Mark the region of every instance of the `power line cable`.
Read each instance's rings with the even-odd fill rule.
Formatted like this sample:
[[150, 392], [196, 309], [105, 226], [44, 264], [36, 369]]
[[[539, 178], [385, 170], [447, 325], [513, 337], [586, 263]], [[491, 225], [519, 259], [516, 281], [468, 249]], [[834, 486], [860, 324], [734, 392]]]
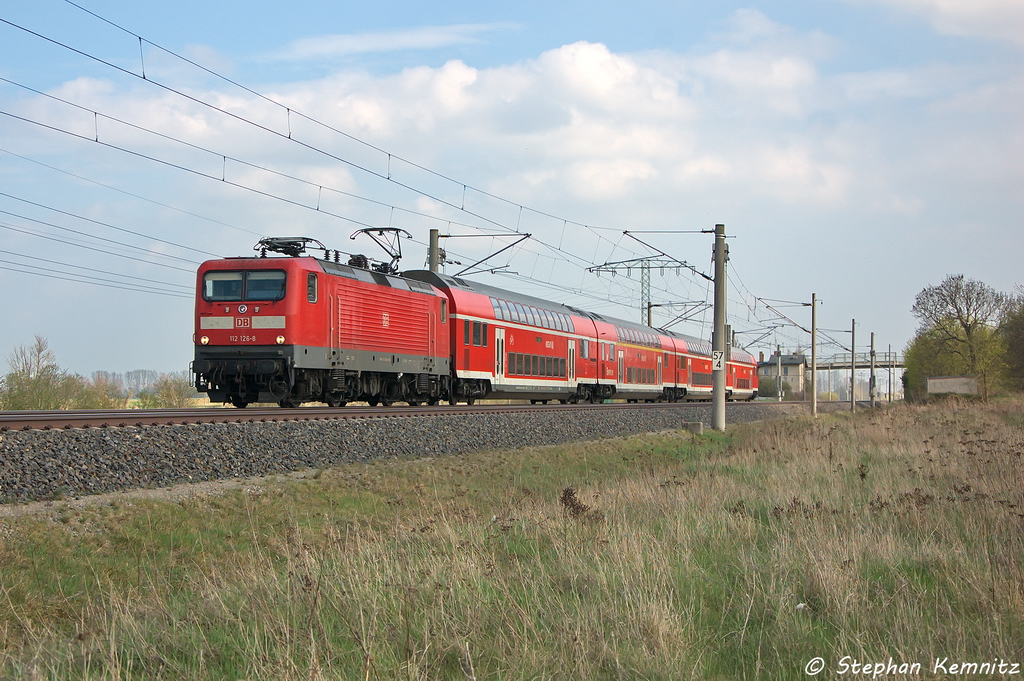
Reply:
[[[464, 202], [461, 206], [397, 180], [390, 173], [384, 174], [297, 139], [289, 132], [285, 134], [193, 96], [151, 78], [141, 75], [10, 21], [0, 18], [1, 22], [135, 78], [139, 78], [160, 88], [178, 95], [188, 100], [281, 138], [286, 139], [303, 147], [384, 180], [424, 197], [489, 223], [506, 231], [520, 233], [518, 228], [512, 228], [466, 208]], [[589, 229], [589, 225], [560, 218], [551, 214], [526, 207], [518, 203], [478, 189], [386, 151], [322, 122], [298, 112], [293, 113], [386, 155], [389, 160], [396, 159], [462, 187], [464, 191], [471, 188], [480, 193], [520, 208], [520, 213], [525, 209], [537, 214], [559, 220]], [[293, 110], [285, 105], [240, 84], [148, 40], [76, 4], [66, 0], [74, 6], [138, 39], [172, 55], [284, 109], [290, 117]], [[547, 247], [575, 258], [575, 255], [539, 241]], [[599, 240], [604, 240], [600, 234], [595, 234]], [[334, 215], [342, 219], [351, 220], [343, 216]]]
[[[0, 265], [0, 269], [24, 274], [28, 274], [78, 283], [83, 283], [130, 291], [182, 298], [192, 298], [192, 295], [177, 292], [143, 288], [127, 285], [121, 285], [125, 282], [116, 282], [86, 275], [78, 275], [61, 271], [35, 267], [14, 263], [20, 267], [33, 267], [28, 270], [12, 268]], [[70, 274], [72, 276], [61, 276]]]
[[29, 255], [7, 250], [0, 249], [0, 253], [4, 253], [15, 256], [63, 266], [135, 280], [161, 284], [185, 289], [191, 291], [195, 287], [192, 285], [181, 284], [122, 274], [83, 266]]
[[[179, 248], [210, 256], [219, 257], [217, 254], [148, 235], [76, 214], [33, 201], [12, 195], [4, 192], [0, 192], [0, 196], [5, 197], [64, 215], [122, 232]], [[188, 262], [193, 262], [185, 259], [167, 255], [166, 257], [170, 257]]]
[[[40, 233], [8, 224], [0, 222], [0, 228], [6, 229], [12, 231], [89, 250], [108, 255], [127, 259], [142, 263], [166, 268], [194, 274], [194, 270], [186, 269], [163, 263], [154, 262], [136, 257], [122, 254], [109, 250], [102, 249]], [[65, 229], [52, 224], [28, 218], [22, 218], [38, 223], [56, 227], [60, 229]]]
[[157, 201], [147, 197], [127, 191], [57, 167], [16, 153], [6, 149], [0, 148], [1, 152], [54, 171], [131, 197], [140, 200], [186, 215], [236, 230], [259, 236], [264, 235], [241, 227]]

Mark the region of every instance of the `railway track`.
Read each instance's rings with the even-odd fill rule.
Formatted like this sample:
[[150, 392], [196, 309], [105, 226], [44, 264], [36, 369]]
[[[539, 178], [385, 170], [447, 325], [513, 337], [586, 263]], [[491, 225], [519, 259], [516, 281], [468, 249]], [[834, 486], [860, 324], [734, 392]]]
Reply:
[[[638, 409], [653, 410], [705, 405], [710, 403], [620, 403], [564, 405], [488, 404], [468, 406], [406, 406], [372, 407], [349, 406], [337, 408], [323, 407], [303, 407], [287, 409], [278, 407], [262, 407], [241, 409], [216, 407], [173, 409], [73, 410], [55, 411], [0, 411], [0, 432], [16, 430], [41, 430], [87, 428], [108, 428], [136, 426], [184, 425], [207, 423], [244, 423], [302, 421], [333, 419], [364, 419], [467, 414], [549, 412], [556, 411], [593, 411], [623, 409]], [[729, 403], [729, 409], [741, 409], [748, 405], [765, 406], [795, 403]]]

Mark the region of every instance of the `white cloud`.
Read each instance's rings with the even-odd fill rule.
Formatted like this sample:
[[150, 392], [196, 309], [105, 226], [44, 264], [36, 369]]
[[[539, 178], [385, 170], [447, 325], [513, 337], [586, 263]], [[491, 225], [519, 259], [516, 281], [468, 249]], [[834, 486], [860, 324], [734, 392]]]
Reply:
[[870, 2], [893, 8], [899, 11], [922, 16], [928, 20], [936, 31], [943, 34], [1001, 40], [1024, 47], [1024, 3], [1019, 0], [851, 0], [858, 3]]
[[325, 35], [300, 39], [268, 57], [272, 60], [289, 61], [322, 60], [360, 53], [383, 52], [403, 50], [432, 49], [454, 45], [479, 42], [481, 33], [514, 29], [515, 25], [504, 23], [460, 24], [442, 26], [426, 26], [394, 31], [356, 34]]

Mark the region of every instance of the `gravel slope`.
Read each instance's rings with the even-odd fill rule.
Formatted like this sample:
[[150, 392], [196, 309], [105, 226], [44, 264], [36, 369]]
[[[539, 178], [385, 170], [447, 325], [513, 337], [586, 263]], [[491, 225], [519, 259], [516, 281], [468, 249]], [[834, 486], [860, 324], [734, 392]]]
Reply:
[[[701, 404], [665, 409], [632, 409], [535, 412], [518, 414], [442, 415], [434, 416], [258, 423], [7, 432], [0, 434], [0, 502], [5, 504], [239, 477], [253, 477], [378, 458], [435, 456], [489, 449], [509, 449], [683, 428], [688, 421], [710, 425], [711, 405]], [[807, 404], [754, 404], [727, 409], [728, 421], [750, 421], [809, 413]]]

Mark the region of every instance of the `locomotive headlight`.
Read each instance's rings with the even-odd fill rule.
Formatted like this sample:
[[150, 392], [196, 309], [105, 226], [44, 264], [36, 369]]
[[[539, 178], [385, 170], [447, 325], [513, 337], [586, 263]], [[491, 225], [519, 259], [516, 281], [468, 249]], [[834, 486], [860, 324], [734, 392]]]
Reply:
[[200, 339], [200, 343], [203, 345], [208, 345], [209, 341], [210, 340], [208, 336], [202, 336]]
[[280, 335], [276, 337], [276, 343], [280, 345], [285, 343], [285, 337], [282, 335]]

